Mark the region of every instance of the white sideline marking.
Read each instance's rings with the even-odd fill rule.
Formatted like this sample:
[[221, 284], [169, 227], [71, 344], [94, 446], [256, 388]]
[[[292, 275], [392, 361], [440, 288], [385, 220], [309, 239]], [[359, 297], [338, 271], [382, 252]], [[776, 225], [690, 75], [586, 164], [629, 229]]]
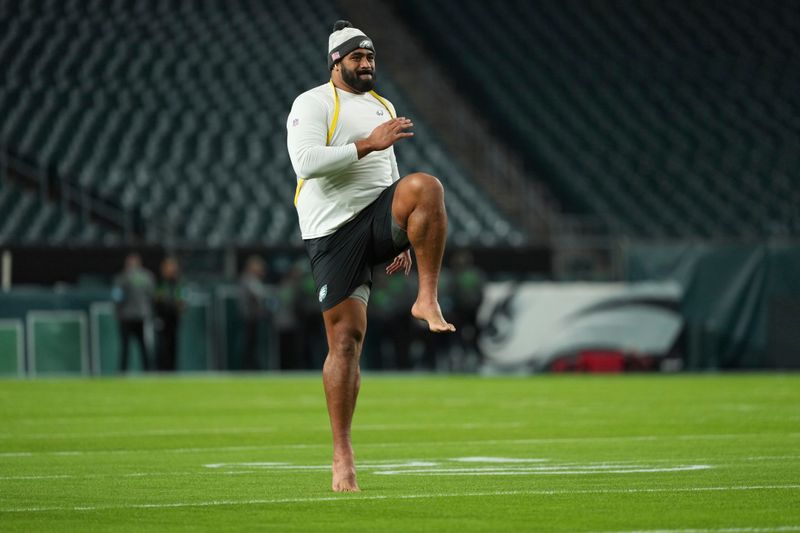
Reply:
[[0, 476], [0, 480], [32, 480], [55, 479], [70, 479], [75, 477], [74, 475], [28, 475], [6, 476]]
[[[231, 428], [186, 428], [164, 429], [150, 429], [131, 431], [116, 431], [79, 433], [73, 432], [43, 433], [15, 434], [0, 434], [0, 439], [16, 439], [20, 438], [41, 440], [58, 439], [108, 437], [194, 435], [250, 434], [271, 433], [277, 430], [273, 427], [235, 427]], [[527, 425], [521, 422], [510, 422], [506, 423], [471, 423], [449, 424], [366, 424], [358, 427], [358, 431], [377, 431], [423, 429], [491, 429], [518, 428]], [[322, 432], [330, 431], [328, 426], [321, 426], [310, 430]]]
[[[234, 475], [262, 473], [266, 470], [277, 469], [287, 470], [292, 468], [318, 470], [328, 470], [331, 465], [314, 465], [301, 468], [284, 462], [232, 462], [230, 463], [212, 463], [202, 465], [215, 471], [201, 472], [167, 472], [163, 471], [151, 472], [136, 472], [120, 474], [83, 474], [79, 475], [67, 474], [13, 475], [0, 476], [0, 480], [82, 479], [96, 478], [163, 476], [192, 476], [200, 474], [213, 474]], [[621, 460], [617, 461], [561, 462], [558, 467], [550, 466], [540, 468], [584, 469], [601, 467], [612, 468], [641, 468], [641, 460]], [[417, 467], [438, 466], [437, 462], [429, 460], [413, 459], [402, 462], [396, 459], [359, 463], [358, 469]], [[760, 462], [776, 460], [800, 460], [800, 455], [777, 455], [775, 456], [756, 456], [725, 459], [726, 463], [714, 465], [718, 467], [745, 462]], [[528, 461], [545, 462], [550, 460], [543, 459], [484, 458], [487, 463], [495, 463], [501, 460], [508, 462]], [[675, 463], [673, 459], [656, 459], [647, 459], [647, 463]], [[448, 460], [459, 462], [471, 462], [480, 458], [454, 458]], [[683, 458], [688, 460], [704, 462], [720, 458]], [[230, 471], [219, 471], [223, 468], [238, 468], [239, 466], [246, 469]], [[494, 470], [502, 468], [520, 468], [518, 467], [498, 467]]]
[[376, 471], [375, 474], [386, 475], [446, 476], [468, 476], [531, 475], [579, 475], [614, 474], [655, 473], [704, 470], [714, 468], [709, 465], [683, 465], [672, 467], [644, 467], [638, 468], [622, 467], [593, 467], [579, 467], [572, 470], [562, 467], [540, 468], [496, 468], [492, 467], [482, 468], [448, 469], [449, 468], [432, 469], [398, 470]]
[[[519, 445], [606, 442], [680, 440], [737, 440], [749, 437], [763, 438], [784, 437], [795, 438], [800, 437], [800, 433], [773, 434], [769, 433], [741, 433], [735, 434], [656, 435], [644, 436], [546, 438], [473, 440], [461, 441], [435, 441], [359, 443], [358, 448], [406, 448], [410, 446], [428, 447], [439, 446], [488, 445], [498, 444]], [[229, 451], [249, 451], [253, 450], [329, 448], [330, 442], [316, 444], [288, 444], [204, 447], [164, 448], [96, 450], [38, 451], [24, 451], [0, 452], [0, 457], [28, 457], [36, 455], [79, 455], [102, 454], [157, 453], [189, 453]]]
[[[392, 430], [423, 429], [493, 429], [516, 428], [528, 425], [522, 422], [499, 422], [497, 423], [469, 423], [447, 424], [371, 424], [359, 425], [358, 430], [379, 430], [377, 431]], [[326, 426], [319, 428], [326, 432], [330, 429]]]
[[[10, 481], [58, 479], [84, 479], [134, 477], [169, 477], [207, 475], [236, 475], [261, 473], [271, 470], [313, 470], [330, 471], [330, 464], [320, 465], [294, 465], [283, 462], [241, 462], [239, 463], [215, 463], [202, 465], [211, 470], [207, 471], [147, 472], [135, 472], [116, 474], [83, 474], [79, 475], [65, 474], [19, 475], [0, 476], [0, 481]], [[359, 470], [365, 470], [385, 468], [422, 467], [432, 467], [438, 464], [430, 461], [412, 460], [402, 463], [394, 461], [384, 461], [366, 462], [358, 466]], [[222, 468], [241, 468], [243, 469], [221, 471]]]
[[450, 459], [451, 461], [469, 463], [536, 463], [549, 461], [549, 459], [535, 458], [516, 458], [494, 457], [484, 457], [479, 456], [475, 457], [462, 457]]
[[800, 455], [783, 455], [781, 456], [752, 456], [741, 458], [742, 460], [751, 461], [774, 460], [787, 460], [785, 459], [793, 460], [800, 459]]
[[[213, 469], [226, 468], [236, 468], [243, 467], [267, 470], [330, 470], [331, 464], [319, 465], [295, 465], [288, 463], [260, 462], [232, 462], [230, 463], [221, 463], [203, 464], [204, 467]], [[366, 462], [358, 464], [358, 469], [363, 470], [387, 468], [396, 468], [435, 467], [438, 463], [427, 461], [409, 461], [400, 463], [394, 462]]]
[[[221, 506], [286, 504], [343, 501], [350, 503], [358, 501], [426, 499], [464, 497], [519, 496], [537, 495], [542, 496], [550, 496], [592, 494], [625, 494], [648, 493], [746, 491], [767, 490], [800, 490], [800, 484], [787, 485], [727, 486], [668, 488], [634, 489], [527, 490], [453, 493], [442, 493], [391, 495], [361, 495], [351, 494], [335, 496], [304, 498], [289, 498], [234, 500], [216, 500], [193, 502], [127, 504], [123, 505], [69, 506], [7, 508], [0, 509], [4, 513], [46, 512], [59, 511], [96, 511], [120, 509], [162, 509]], [[692, 530], [677, 530], [687, 532]]]
[[199, 428], [193, 429], [154, 429], [131, 431], [116, 431], [79, 433], [71, 432], [47, 433], [12, 434], [0, 435], [0, 439], [55, 439], [109, 437], [150, 436], [210, 435], [227, 434], [254, 433], [270, 433], [275, 431], [275, 428], [211, 428], [203, 429]]
[[649, 530], [635, 530], [627, 531], [605, 532], [606, 533], [760, 533], [783, 532], [795, 532], [800, 531], [800, 526], [777, 526], [773, 527], [740, 527], [718, 528], [706, 528], [698, 529], [694, 528], [686, 529], [671, 529]]
[[237, 463], [215, 463], [202, 465], [208, 468], [220, 468], [233, 465], [242, 466], [255, 466], [264, 468], [265, 467], [277, 467], [288, 466], [290, 463], [282, 462], [241, 462]]
[[[571, 475], [653, 473], [703, 470], [714, 468], [710, 465], [680, 464], [657, 466], [649, 464], [623, 462], [579, 463], [559, 463], [543, 465], [540, 463], [549, 463], [549, 459], [537, 458], [472, 457], [462, 457], [433, 461], [408, 460], [404, 461], [363, 463], [358, 466], [362, 470], [373, 470], [375, 474], [388, 475], [442, 476], [517, 475]], [[299, 465], [288, 463], [262, 462], [205, 463], [204, 467], [215, 469], [224, 468], [236, 470], [243, 468], [248, 469], [255, 468], [270, 471], [282, 470], [289, 471], [328, 470], [330, 465]], [[491, 466], [460, 466], [465, 464]], [[459, 466], [452, 466], [456, 462]]]

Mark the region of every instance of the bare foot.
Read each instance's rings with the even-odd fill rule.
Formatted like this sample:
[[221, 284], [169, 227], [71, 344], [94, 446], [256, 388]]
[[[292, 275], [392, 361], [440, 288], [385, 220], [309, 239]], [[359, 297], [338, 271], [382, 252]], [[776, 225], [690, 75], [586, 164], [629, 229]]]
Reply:
[[412, 307], [411, 314], [416, 318], [427, 322], [431, 332], [455, 332], [456, 329], [454, 325], [446, 321], [443, 316], [439, 305], [437, 301], [427, 304], [417, 300]]
[[335, 454], [332, 469], [332, 490], [335, 492], [360, 492], [356, 479], [356, 473], [355, 466], [352, 454], [348, 457]]

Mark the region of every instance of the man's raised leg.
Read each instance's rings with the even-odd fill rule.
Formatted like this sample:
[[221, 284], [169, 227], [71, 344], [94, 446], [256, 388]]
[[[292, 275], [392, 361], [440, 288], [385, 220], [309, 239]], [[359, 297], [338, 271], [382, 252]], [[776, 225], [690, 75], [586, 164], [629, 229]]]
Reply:
[[359, 360], [366, 330], [366, 306], [359, 300], [349, 298], [323, 313], [329, 351], [323, 367], [323, 379], [333, 438], [332, 489], [337, 492], [351, 492], [360, 490], [356, 481], [355, 463], [351, 440], [351, 426], [360, 384]]
[[433, 176], [423, 173], [415, 173], [406, 176], [400, 180], [395, 191], [392, 206], [392, 215], [397, 223], [407, 231], [407, 235], [416, 255], [419, 280], [419, 289], [417, 298], [411, 309], [412, 316], [427, 322], [430, 330], [434, 332], [455, 332], [455, 327], [444, 319], [438, 301], [438, 283], [447, 230], [447, 219], [444, 201], [444, 193], [441, 183]]

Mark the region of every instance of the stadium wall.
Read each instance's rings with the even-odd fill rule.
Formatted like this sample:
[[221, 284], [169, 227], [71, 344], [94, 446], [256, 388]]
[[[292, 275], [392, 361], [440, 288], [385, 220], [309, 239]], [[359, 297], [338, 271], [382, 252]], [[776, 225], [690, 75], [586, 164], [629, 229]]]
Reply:
[[675, 280], [683, 289], [681, 312], [686, 321], [686, 362], [689, 369], [725, 369], [800, 368], [800, 243], [726, 244], [699, 242], [666, 244], [650, 243], [630, 243], [625, 248], [625, 269], [629, 281], [658, 280]]

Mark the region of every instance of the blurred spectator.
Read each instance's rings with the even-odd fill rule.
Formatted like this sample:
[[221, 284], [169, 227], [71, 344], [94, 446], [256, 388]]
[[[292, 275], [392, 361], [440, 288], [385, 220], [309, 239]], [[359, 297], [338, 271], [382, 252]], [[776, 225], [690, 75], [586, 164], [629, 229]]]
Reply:
[[418, 283], [416, 276], [410, 276], [404, 280], [397, 276], [390, 276], [388, 280], [392, 303], [391, 314], [392, 327], [390, 333], [394, 348], [394, 367], [403, 370], [412, 368], [411, 349], [414, 335], [413, 328], [416, 321], [409, 311], [416, 299]]
[[280, 364], [280, 369], [310, 369], [310, 361], [306, 361], [300, 325], [300, 308], [301, 286], [304, 273], [301, 264], [295, 263], [290, 268], [279, 284], [277, 296], [278, 306], [276, 321], [279, 339], [278, 345]]
[[367, 337], [364, 356], [371, 369], [411, 369], [410, 349], [413, 338], [412, 329], [413, 316], [408, 312], [416, 299], [416, 276], [389, 276], [379, 272], [373, 279], [373, 285], [368, 309], [370, 328], [370, 333]]
[[266, 274], [266, 262], [258, 256], [250, 256], [247, 260], [239, 284], [239, 308], [245, 324], [245, 333], [242, 356], [244, 370], [258, 370], [260, 366], [258, 359], [258, 337], [259, 327], [267, 317], [267, 304], [268, 291], [263, 282]]
[[307, 369], [322, 369], [325, 357], [328, 350], [322, 315], [320, 309], [314, 280], [311, 274], [308, 261], [303, 261], [304, 272], [299, 285], [298, 303], [297, 307], [300, 327], [300, 334], [303, 340], [302, 360], [308, 364]]
[[392, 296], [389, 287], [389, 279], [395, 279], [388, 276], [378, 269], [373, 278], [367, 310], [368, 316], [369, 332], [364, 341], [361, 358], [362, 367], [372, 370], [382, 370], [391, 368], [394, 357], [394, 344], [391, 335], [393, 326], [391, 322], [392, 302]]
[[153, 274], [142, 267], [141, 258], [137, 253], [131, 253], [126, 257], [124, 270], [115, 279], [112, 296], [119, 325], [121, 345], [120, 372], [127, 372], [129, 348], [131, 337], [138, 342], [144, 370], [150, 370], [151, 366], [146, 342], [144, 337], [145, 323], [152, 315], [152, 309], [154, 286], [154, 279]]
[[177, 335], [180, 316], [185, 306], [178, 262], [174, 257], [166, 257], [162, 262], [160, 268], [160, 277], [155, 292], [156, 329], [158, 334], [158, 346], [156, 362], [156, 368], [161, 371], [176, 371], [177, 349]]

